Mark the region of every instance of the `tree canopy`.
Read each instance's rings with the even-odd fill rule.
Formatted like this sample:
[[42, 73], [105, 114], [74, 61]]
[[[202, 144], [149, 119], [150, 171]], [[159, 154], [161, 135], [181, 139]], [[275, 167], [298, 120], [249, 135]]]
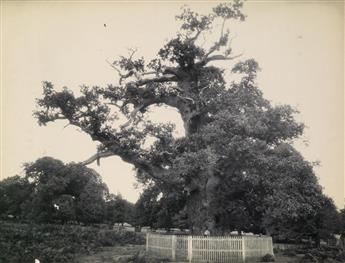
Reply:
[[[187, 226], [197, 233], [208, 227], [212, 232], [239, 229], [278, 234], [286, 226], [314, 217], [323, 206], [323, 195], [312, 168], [312, 164], [305, 160], [292, 146], [292, 141], [302, 135], [304, 126], [293, 118], [297, 111], [288, 105], [275, 106], [264, 98], [255, 81], [260, 66], [254, 59], [240, 60], [240, 54], [235, 54], [231, 48], [232, 34], [226, 27], [229, 20], [245, 21], [245, 16], [242, 12], [243, 3], [238, 0], [217, 5], [209, 14], [199, 14], [186, 7], [176, 18], [180, 24], [179, 32], [158, 51], [155, 59], [147, 61], [142, 57], [137, 58], [133, 49], [128, 56], [122, 56], [110, 64], [118, 73], [120, 82], [102, 87], [81, 87], [81, 96], [76, 96], [70, 89], [64, 88], [60, 91], [56, 90], [51, 82], [43, 82], [43, 97], [37, 100], [39, 108], [35, 113], [40, 126], [63, 119], [100, 143], [97, 152], [82, 164], [86, 165], [109, 156], [118, 156], [135, 167], [138, 180], [151, 189], [143, 195], [138, 207], [151, 198], [154, 207], [158, 195], [163, 195], [158, 204], [163, 205], [175, 200], [180, 200], [178, 211], [166, 210], [168, 215], [186, 222]], [[183, 121], [185, 136], [180, 139], [173, 136], [174, 124], [157, 123], [149, 120], [146, 113], [152, 105], [173, 107], [177, 109]], [[216, 42], [204, 44], [202, 38], [214, 31], [215, 25], [221, 25]], [[224, 79], [224, 69], [216, 65], [220, 61], [227, 62], [233, 79]], [[148, 148], [145, 143], [153, 138], [153, 142]]]
[[65, 165], [62, 161], [49, 157], [44, 157], [25, 165], [25, 177], [33, 184], [35, 189], [31, 194], [28, 205], [27, 217], [39, 222], [47, 222], [56, 220], [69, 221], [76, 221], [88, 223], [92, 223], [101, 222], [104, 216], [105, 198], [108, 192], [106, 185], [102, 181], [100, 175], [93, 170], [82, 165], [73, 163]]
[[25, 164], [25, 175], [10, 177], [0, 182], [0, 213], [1, 217], [5, 218], [9, 216], [24, 220], [28, 220], [36, 222], [80, 222], [88, 224], [95, 223], [111, 223], [128, 221], [132, 221], [133, 205], [118, 196], [109, 193], [107, 186], [102, 181], [100, 175], [93, 170], [83, 165], [74, 163], [66, 164], [56, 159], [49, 157], [42, 157], [34, 162]]

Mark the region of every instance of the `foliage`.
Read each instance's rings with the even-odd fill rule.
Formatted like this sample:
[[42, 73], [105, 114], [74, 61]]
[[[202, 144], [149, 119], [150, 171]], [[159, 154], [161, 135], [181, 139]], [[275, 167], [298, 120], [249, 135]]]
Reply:
[[6, 178], [0, 182], [0, 216], [5, 218], [8, 216], [19, 217], [23, 212], [23, 205], [27, 199], [27, 198], [33, 190], [33, 185], [26, 179], [28, 178], [23, 178], [19, 176], [14, 176], [12, 177]]
[[79, 164], [64, 164], [60, 161], [49, 157], [43, 157], [30, 164], [26, 164], [25, 169], [25, 176], [31, 181], [35, 188], [31, 195], [31, 201], [28, 205], [30, 209], [27, 215], [28, 219], [40, 222], [50, 222], [58, 220], [63, 221], [71, 221], [75, 220], [79, 222], [90, 223], [101, 222], [104, 216], [105, 197], [108, 192], [106, 185], [102, 181], [100, 176], [93, 170]]
[[98, 250], [103, 246], [109, 246], [129, 244], [144, 244], [144, 238], [133, 232], [126, 232], [110, 230], [101, 230], [97, 228], [74, 225], [30, 224], [20, 224], [16, 223], [0, 222], [0, 262], [33, 262], [36, 257], [42, 262], [74, 262], [74, 259], [77, 254], [86, 254], [94, 252]]
[[135, 221], [136, 225], [143, 226], [149, 226], [152, 228], [186, 228], [187, 226], [185, 222], [181, 218], [181, 216], [185, 202], [185, 196], [181, 195], [178, 195], [178, 193], [171, 193], [168, 195], [163, 195], [160, 189], [156, 186], [152, 186], [145, 189], [138, 200], [135, 205]]
[[[135, 49], [126, 57], [122, 56], [111, 65], [119, 74], [119, 84], [102, 87], [82, 87], [80, 97], [67, 88], [58, 92], [50, 82], [43, 83], [43, 97], [37, 100], [39, 108], [35, 113], [39, 124], [44, 125], [59, 120], [64, 120], [78, 128], [100, 144], [97, 153], [82, 163], [85, 165], [105, 157], [116, 155], [135, 167], [138, 180], [148, 188], [136, 206], [147, 209], [143, 213], [141, 224], [171, 227], [172, 223], [169, 219], [175, 216], [185, 220], [185, 224], [195, 232], [202, 232], [205, 227], [213, 231], [227, 231], [235, 228], [279, 235], [291, 236], [299, 232], [305, 235], [312, 235], [316, 238], [321, 235], [315, 233], [315, 226], [324, 227], [322, 210], [327, 206], [334, 212], [332, 205], [328, 205], [314, 174], [312, 164], [305, 160], [292, 146], [292, 142], [302, 134], [304, 125], [294, 120], [296, 110], [287, 105], [274, 106], [264, 98], [256, 83], [256, 77], [260, 67], [254, 59], [238, 60], [239, 55], [234, 55], [230, 45], [232, 36], [226, 24], [230, 20], [242, 22], [245, 18], [240, 0], [217, 5], [209, 14], [201, 15], [185, 7], [177, 18], [181, 30], [158, 51], [156, 58], [148, 62], [143, 58], [135, 58]], [[165, 105], [177, 109], [184, 123], [185, 133], [184, 138], [174, 138], [174, 124], [155, 123], [147, 119], [145, 114], [152, 105]], [[215, 25], [221, 25], [218, 39], [213, 43], [204, 43], [199, 37], [215, 31]], [[226, 82], [224, 78], [224, 69], [216, 66], [218, 61], [227, 62], [234, 78]], [[177, 206], [170, 210], [167, 206], [179, 199]], [[154, 142], [147, 148], [145, 142], [153, 138]]]
[[304, 262], [344, 262], [345, 258], [345, 251], [342, 249], [338, 247], [328, 246], [322, 246], [317, 249], [310, 249], [305, 251]]
[[293, 249], [289, 249], [285, 250], [281, 253], [286, 256], [293, 257], [297, 255], [295, 250]]
[[148, 188], [143, 191], [135, 205], [135, 213], [134, 217], [135, 219], [136, 225], [143, 226], [148, 226], [154, 229], [157, 223], [158, 219], [157, 215], [159, 207], [157, 199], [159, 194], [159, 188], [158, 190], [156, 186], [152, 188]]
[[319, 247], [321, 239], [326, 240], [333, 238], [333, 234], [341, 232], [339, 227], [340, 223], [339, 215], [332, 200], [320, 194], [310, 203], [314, 205], [313, 209], [313, 213], [301, 213], [298, 217], [293, 220], [282, 220], [280, 224], [276, 223], [277, 231], [276, 229], [277, 234], [275, 237], [276, 240], [289, 240], [301, 241], [301, 239], [308, 239], [312, 238], [316, 243]]
[[49, 157], [43, 157], [32, 163], [25, 164], [25, 177], [16, 176], [7, 178], [0, 182], [0, 216], [4, 219], [14, 218], [17, 220], [27, 220], [37, 222], [53, 222], [57, 223], [76, 222], [80, 222], [88, 224], [97, 223], [107, 223], [111, 224], [128, 222], [133, 224], [134, 205], [124, 199], [119, 195], [109, 194], [107, 187], [102, 181], [100, 176], [93, 170], [79, 164], [64, 164], [60, 161]]
[[261, 262], [274, 262], [275, 260], [274, 256], [270, 254], [268, 254], [264, 255], [261, 259]]
[[77, 221], [88, 223], [97, 223], [102, 222], [105, 215], [105, 202], [104, 198], [107, 191], [106, 186], [102, 184], [96, 184], [92, 181], [89, 181], [85, 186], [83, 191], [76, 200]]
[[281, 255], [289, 257], [289, 262], [310, 263], [314, 262], [327, 263], [337, 263], [344, 262], [345, 258], [345, 253], [344, 249], [338, 246], [323, 245], [317, 248], [306, 248], [290, 249], [282, 251], [274, 252], [276, 253], [277, 261], [281, 261], [280, 258]]
[[121, 195], [118, 195], [110, 194], [107, 198], [105, 206], [106, 208], [106, 219], [109, 223], [113, 225], [115, 223], [124, 223], [126, 222], [132, 224], [134, 223], [134, 205], [121, 197]]
[[300, 261], [300, 263], [319, 263], [318, 259], [313, 255], [309, 253], [307, 253], [307, 255], [306, 253]]
[[19, 219], [23, 219], [38, 222], [62, 222], [75, 221], [87, 223], [93, 223], [100, 222], [104, 219], [105, 213], [105, 198], [108, 193], [108, 189], [99, 176], [95, 171], [79, 164], [64, 164], [60, 161], [49, 157], [43, 157], [32, 163], [25, 164], [25, 176], [21, 177], [17, 176], [8, 178], [0, 182], [1, 206], [1, 214], [5, 219], [8, 215], [12, 215]]
[[344, 235], [345, 235], [345, 209], [341, 209], [339, 213], [339, 217], [340, 223], [339, 228], [340, 226], [340, 231], [338, 231]]

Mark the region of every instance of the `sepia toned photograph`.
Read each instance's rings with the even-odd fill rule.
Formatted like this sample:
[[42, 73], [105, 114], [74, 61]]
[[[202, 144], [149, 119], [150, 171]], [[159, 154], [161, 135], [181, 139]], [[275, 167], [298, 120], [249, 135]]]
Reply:
[[0, 86], [1, 90], [0, 193], [0, 263], [98, 263], [221, 262], [336, 263], [345, 262], [344, 93], [344, 1], [330, 0], [312, 0], [140, 1], [114, 1], [62, 0], [20, 1], [0, 0], [1, 43]]

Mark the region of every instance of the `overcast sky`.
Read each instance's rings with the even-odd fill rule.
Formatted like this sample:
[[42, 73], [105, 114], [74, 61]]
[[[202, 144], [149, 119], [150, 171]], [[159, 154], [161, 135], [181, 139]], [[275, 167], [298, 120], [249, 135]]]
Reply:
[[[65, 122], [52, 123], [46, 127], [39, 127], [32, 116], [36, 98], [41, 97], [43, 80], [52, 81], [57, 88], [67, 86], [76, 92], [82, 84], [103, 86], [110, 83], [116, 84], [116, 72], [105, 62], [127, 52], [127, 48], [135, 47], [139, 49], [138, 55], [153, 58], [161, 46], [177, 32], [177, 25], [174, 18], [184, 3], [201, 12], [208, 12], [216, 2], [139, 2], [134, 3], [104, 2], [49, 2], [10, 1], [2, 2], [1, 27], [1, 103], [1, 179], [21, 172], [23, 163], [33, 161], [42, 156], [51, 156], [67, 162], [84, 160], [96, 152], [96, 145], [88, 136], [69, 126], [65, 128]], [[273, 104], [291, 104], [301, 112], [296, 118], [306, 124], [307, 128], [303, 137], [295, 143], [307, 160], [322, 162], [315, 171], [326, 194], [333, 197], [338, 207], [343, 207], [344, 193], [344, 44], [344, 10], [342, 1], [272, 2], [247, 1], [244, 10], [248, 17], [244, 23], [234, 23], [230, 29], [234, 37], [233, 44], [234, 53], [244, 53], [241, 59], [256, 58], [262, 70], [258, 77], [259, 87]], [[134, 187], [135, 180], [132, 166], [115, 157], [101, 160], [101, 166], [89, 165], [100, 173], [112, 192], [121, 194], [130, 201], [136, 201], [141, 190]], [[155, 120], [171, 120], [177, 124], [178, 133], [182, 135], [182, 123], [175, 110], [161, 110], [152, 114]]]

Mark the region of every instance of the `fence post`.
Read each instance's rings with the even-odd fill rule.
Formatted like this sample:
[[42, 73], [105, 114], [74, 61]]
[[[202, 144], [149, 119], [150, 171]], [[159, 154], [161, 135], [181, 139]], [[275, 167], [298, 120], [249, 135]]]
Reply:
[[176, 235], [172, 235], [172, 260], [175, 261], [176, 257]]
[[245, 240], [245, 236], [242, 235], [241, 237], [242, 243], [242, 259], [244, 263], [246, 259], [246, 249]]
[[146, 252], [148, 252], [148, 249], [149, 245], [148, 247], [149, 238], [149, 234], [147, 231], [146, 236]]
[[274, 255], [273, 246], [273, 241], [271, 236], [269, 239], [269, 245], [271, 254]]
[[192, 260], [192, 249], [193, 251], [192, 246], [192, 236], [188, 236], [188, 259], [190, 263]]

